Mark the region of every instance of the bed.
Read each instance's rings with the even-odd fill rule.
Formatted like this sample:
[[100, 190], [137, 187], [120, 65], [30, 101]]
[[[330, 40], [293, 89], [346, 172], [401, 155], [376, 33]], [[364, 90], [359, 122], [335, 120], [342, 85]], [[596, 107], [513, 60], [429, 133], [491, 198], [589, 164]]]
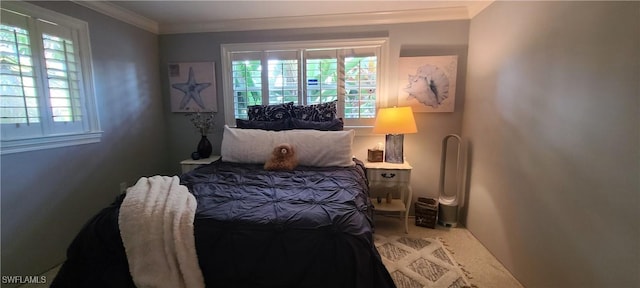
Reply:
[[[335, 168], [299, 167], [293, 172], [276, 172], [266, 171], [258, 164], [235, 164], [218, 161], [183, 176], [183, 180], [203, 205], [199, 205], [195, 223], [196, 233], [196, 246], [202, 271], [208, 287], [394, 287], [373, 244], [371, 218], [363, 169], [360, 163], [353, 167]], [[212, 182], [223, 190], [210, 190]], [[202, 255], [216, 255], [213, 257], [202, 257]]]
[[[196, 197], [197, 207], [193, 225], [198, 262], [207, 287], [343, 287], [382, 288], [395, 286], [373, 243], [372, 205], [368, 196], [368, 187], [363, 164], [351, 155], [352, 131], [320, 131], [316, 129], [276, 131], [265, 129], [240, 129], [225, 126], [221, 159], [180, 176], [180, 182]], [[67, 258], [51, 287], [134, 287], [118, 228], [118, 212], [125, 196], [121, 196], [87, 223], [68, 249]], [[299, 158], [299, 165], [293, 171], [266, 171], [262, 165], [273, 146], [283, 141], [295, 145]]]

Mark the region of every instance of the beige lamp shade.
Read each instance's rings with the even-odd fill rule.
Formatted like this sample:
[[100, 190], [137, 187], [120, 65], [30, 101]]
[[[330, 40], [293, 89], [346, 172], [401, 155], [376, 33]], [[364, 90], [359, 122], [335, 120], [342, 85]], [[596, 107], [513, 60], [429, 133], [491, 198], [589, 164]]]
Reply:
[[417, 133], [417, 129], [412, 109], [410, 106], [403, 107], [381, 108], [378, 111], [373, 130], [373, 133], [382, 134], [400, 134]]

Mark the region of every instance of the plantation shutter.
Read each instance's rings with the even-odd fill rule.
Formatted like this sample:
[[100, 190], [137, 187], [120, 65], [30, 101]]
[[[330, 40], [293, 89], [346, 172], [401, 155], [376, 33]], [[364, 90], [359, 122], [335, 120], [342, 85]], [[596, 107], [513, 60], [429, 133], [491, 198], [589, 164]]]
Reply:
[[0, 54], [2, 65], [0, 71], [2, 78], [0, 89], [0, 108], [3, 139], [19, 139], [37, 137], [48, 135], [60, 135], [83, 132], [89, 130], [88, 123], [84, 117], [86, 113], [82, 99], [83, 87], [77, 42], [77, 36], [70, 28], [28, 16], [3, 10], [2, 17]]
[[234, 104], [234, 111], [237, 118], [248, 119], [247, 107], [253, 105], [259, 105], [263, 103], [262, 92], [262, 63], [261, 56], [262, 52], [240, 52], [231, 54], [232, 81]]
[[37, 21], [38, 28], [41, 33], [41, 41], [43, 49], [43, 56], [44, 62], [43, 69], [43, 75], [46, 75], [46, 80], [43, 84], [48, 93], [48, 111], [52, 126], [51, 129], [53, 134], [77, 132], [83, 131], [83, 121], [84, 115], [82, 99], [80, 86], [82, 88], [80, 65], [78, 50], [76, 44], [79, 42], [71, 29], [65, 27], [42, 21]]
[[44, 104], [38, 97], [40, 92], [36, 72], [38, 67], [32, 56], [34, 37], [30, 32], [29, 17], [1, 10], [2, 24], [0, 28], [0, 118], [3, 138], [11, 137], [20, 138], [42, 135], [42, 124], [40, 120], [40, 107]]
[[102, 134], [100, 128], [98, 114], [94, 93], [88, 23], [23, 1], [5, 1], [0, 8], [0, 121], [1, 128], [0, 154], [5, 154], [99, 142]]
[[375, 117], [378, 73], [377, 64], [378, 47], [360, 47], [354, 48], [311, 50], [306, 50], [306, 94], [308, 104], [317, 104], [338, 100], [338, 115], [347, 119], [366, 119]]
[[268, 98], [266, 102], [269, 104], [278, 104], [292, 102], [297, 105], [302, 101], [299, 98], [300, 92], [298, 79], [300, 70], [298, 58], [299, 53], [296, 49], [291, 51], [269, 51], [265, 52], [265, 56], [268, 69], [267, 77], [268, 85], [268, 90], [266, 94]]
[[306, 96], [306, 104], [316, 104], [329, 102], [337, 100], [339, 94], [338, 90], [342, 83], [343, 77], [339, 74], [341, 62], [339, 59], [338, 50], [331, 49], [325, 50], [305, 50], [306, 70], [305, 80]]
[[227, 113], [226, 122], [230, 124], [237, 118], [247, 119], [247, 107], [253, 105], [272, 105], [292, 102], [296, 105], [312, 105], [337, 101], [337, 116], [343, 118], [347, 127], [371, 127], [375, 118], [376, 106], [386, 101], [385, 97], [380, 97], [378, 89], [385, 89], [381, 79], [380, 60], [386, 46], [386, 39], [376, 39], [321, 41], [283, 42], [222, 45], [223, 55], [223, 89], [227, 97], [234, 96], [225, 106]]
[[346, 49], [341, 51], [344, 58], [344, 100], [344, 110], [346, 119], [370, 119], [375, 117], [376, 108], [378, 73], [378, 61], [379, 48], [375, 47], [364, 47], [360, 48]]

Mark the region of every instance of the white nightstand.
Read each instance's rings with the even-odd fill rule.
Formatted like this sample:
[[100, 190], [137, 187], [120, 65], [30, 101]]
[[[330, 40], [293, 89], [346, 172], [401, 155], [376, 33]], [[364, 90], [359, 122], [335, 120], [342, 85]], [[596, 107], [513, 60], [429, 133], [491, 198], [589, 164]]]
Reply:
[[221, 157], [220, 156], [214, 155], [213, 155], [208, 158], [198, 159], [199, 160], [187, 159], [180, 162], [182, 169], [182, 173], [186, 173], [202, 165], [208, 164], [217, 160]]
[[[401, 164], [382, 162], [365, 162], [366, 173], [369, 184], [371, 201], [375, 207], [374, 211], [387, 212], [399, 212], [404, 217], [405, 227], [405, 233], [408, 233], [408, 215], [412, 197], [412, 190], [410, 184], [410, 179], [412, 167], [406, 161]], [[391, 193], [393, 199], [391, 203], [387, 203], [386, 194]], [[382, 201], [378, 204], [377, 197], [380, 197]]]

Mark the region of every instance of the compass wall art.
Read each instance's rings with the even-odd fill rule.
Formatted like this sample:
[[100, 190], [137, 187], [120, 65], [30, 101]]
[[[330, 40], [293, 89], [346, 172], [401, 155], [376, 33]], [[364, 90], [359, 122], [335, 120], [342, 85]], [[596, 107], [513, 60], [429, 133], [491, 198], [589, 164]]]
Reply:
[[458, 55], [452, 55], [450, 56], [400, 57], [399, 64], [398, 84], [399, 88], [398, 97], [398, 106], [411, 106], [414, 112], [454, 112], [457, 65]]
[[215, 67], [214, 62], [185, 62], [183, 63], [169, 63], [168, 66], [170, 88], [171, 106], [172, 112], [217, 112], [216, 86], [215, 83]]

